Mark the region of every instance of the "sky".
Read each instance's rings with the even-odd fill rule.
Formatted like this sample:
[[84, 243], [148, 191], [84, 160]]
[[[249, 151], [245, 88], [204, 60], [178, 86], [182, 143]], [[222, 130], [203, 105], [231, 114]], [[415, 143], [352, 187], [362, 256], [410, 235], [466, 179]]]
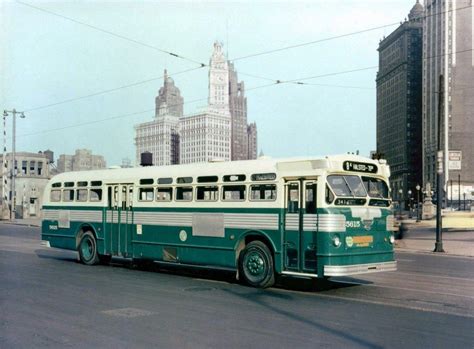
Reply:
[[[17, 151], [53, 150], [56, 158], [61, 154], [73, 154], [76, 149], [86, 148], [105, 156], [108, 166], [120, 165], [125, 157], [135, 162], [134, 125], [154, 119], [154, 100], [162, 83], [163, 70], [167, 69], [184, 97], [184, 112], [191, 115], [206, 108], [208, 93], [208, 67], [197, 69], [196, 61], [208, 64], [214, 41], [221, 41], [247, 90], [248, 121], [258, 123], [258, 151], [275, 158], [281, 157], [337, 154], [357, 151], [366, 156], [376, 147], [376, 98], [375, 83], [378, 61], [377, 47], [380, 39], [390, 34], [407, 15], [416, 0], [337, 0], [315, 1], [216, 1], [44, 1], [32, 0], [10, 1], [0, 0], [0, 109], [25, 111], [25, 119], [17, 119]], [[380, 29], [246, 58], [250, 55], [342, 35], [390, 24], [395, 24]], [[304, 81], [307, 85], [282, 83], [268, 86], [271, 82], [262, 78], [285, 81], [310, 78]], [[11, 115], [7, 120], [7, 150], [11, 151]], [[187, 59], [177, 58], [161, 51], [171, 52]], [[365, 68], [369, 69], [343, 74], [338, 73]]]

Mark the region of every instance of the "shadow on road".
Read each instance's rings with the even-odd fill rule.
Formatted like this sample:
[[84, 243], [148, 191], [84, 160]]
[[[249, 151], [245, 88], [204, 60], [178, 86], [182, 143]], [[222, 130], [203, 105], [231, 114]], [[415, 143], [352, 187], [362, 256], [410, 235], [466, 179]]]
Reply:
[[[134, 260], [122, 258], [112, 258], [108, 266], [112, 268], [122, 268], [146, 272], [167, 274], [206, 280], [223, 282], [231, 284], [243, 283], [236, 280], [234, 271], [209, 268], [198, 266], [187, 266], [176, 264], [172, 264], [141, 260]], [[369, 284], [370, 282], [353, 278], [319, 279], [314, 279], [285, 276], [281, 276], [277, 278], [274, 288], [293, 291], [306, 292], [320, 292], [333, 290], [342, 288], [355, 287], [365, 284]], [[35, 252], [38, 258], [73, 262], [80, 264], [77, 257], [77, 253], [72, 251], [62, 251], [38, 249]]]

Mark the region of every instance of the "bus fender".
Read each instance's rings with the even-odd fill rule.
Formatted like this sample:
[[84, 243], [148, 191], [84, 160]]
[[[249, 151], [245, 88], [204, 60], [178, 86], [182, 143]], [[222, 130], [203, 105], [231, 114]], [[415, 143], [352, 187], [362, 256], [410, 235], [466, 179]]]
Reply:
[[75, 234], [76, 238], [76, 248], [78, 247], [81, 239], [84, 232], [89, 231], [93, 234], [97, 242], [97, 234], [94, 228], [91, 224], [86, 223], [82, 223], [78, 228]]
[[234, 247], [235, 253], [235, 257], [236, 265], [238, 265], [238, 260], [240, 253], [246, 246], [246, 242], [250, 237], [250, 241], [257, 240], [261, 241], [267, 245], [274, 255], [277, 250], [271, 239], [269, 238], [268, 234], [262, 231], [258, 230], [252, 230], [244, 233]]

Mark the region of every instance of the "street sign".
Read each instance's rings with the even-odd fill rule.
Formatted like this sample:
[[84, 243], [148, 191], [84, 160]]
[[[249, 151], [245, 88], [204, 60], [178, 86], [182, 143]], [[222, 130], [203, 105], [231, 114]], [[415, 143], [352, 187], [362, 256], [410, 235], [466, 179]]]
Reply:
[[449, 151], [448, 164], [448, 169], [451, 170], [461, 170], [462, 152], [463, 151]]

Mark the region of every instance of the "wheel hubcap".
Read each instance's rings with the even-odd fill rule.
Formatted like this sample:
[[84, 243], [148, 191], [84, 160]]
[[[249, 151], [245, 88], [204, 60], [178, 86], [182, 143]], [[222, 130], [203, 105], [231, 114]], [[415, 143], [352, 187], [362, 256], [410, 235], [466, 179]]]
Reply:
[[261, 255], [255, 253], [250, 255], [247, 261], [247, 268], [251, 274], [255, 276], [263, 273], [265, 268], [265, 263]]
[[86, 239], [84, 239], [84, 241], [82, 243], [81, 249], [83, 257], [87, 260], [89, 260], [91, 257], [93, 253], [93, 245], [90, 239], [88, 238]]

